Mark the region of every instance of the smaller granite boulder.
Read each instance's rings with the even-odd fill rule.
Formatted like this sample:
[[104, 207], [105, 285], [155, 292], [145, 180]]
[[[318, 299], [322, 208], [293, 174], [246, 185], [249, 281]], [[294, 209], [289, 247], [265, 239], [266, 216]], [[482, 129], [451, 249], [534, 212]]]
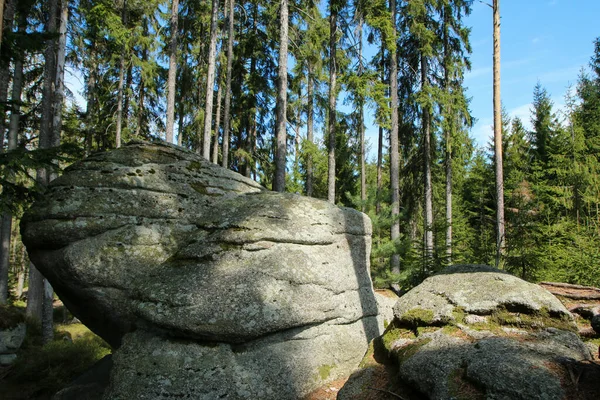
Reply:
[[17, 357], [16, 353], [23, 343], [26, 333], [26, 327], [23, 315], [18, 311], [12, 308], [2, 306], [0, 309], [0, 365], [9, 365], [13, 363]]
[[[564, 399], [573, 389], [569, 377], [573, 369], [591, 360], [591, 353], [577, 335], [577, 329], [570, 314], [558, 299], [542, 288], [490, 267], [474, 265], [457, 265], [429, 278], [400, 298], [394, 308], [394, 319], [381, 337], [376, 339], [363, 364], [372, 369], [378, 367], [367, 361], [374, 359], [379, 363], [395, 365], [398, 371], [396, 386], [408, 385], [419, 394], [407, 398], [449, 399], [454, 398], [523, 399]], [[354, 374], [347, 384], [349, 388], [373, 386], [364, 379], [368, 374]], [[341, 389], [339, 399], [367, 399], [354, 391]]]

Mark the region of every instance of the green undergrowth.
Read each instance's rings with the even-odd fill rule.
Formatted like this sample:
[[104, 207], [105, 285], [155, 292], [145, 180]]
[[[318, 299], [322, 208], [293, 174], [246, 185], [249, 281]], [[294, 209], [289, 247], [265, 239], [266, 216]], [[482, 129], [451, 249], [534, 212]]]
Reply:
[[103, 357], [111, 353], [110, 346], [99, 337], [94, 334], [82, 324], [57, 325], [55, 329], [55, 339], [46, 345], [41, 345], [41, 332], [29, 323], [26, 339], [18, 353], [17, 359], [4, 378], [0, 383], [0, 393], [4, 392], [9, 399], [44, 398], [53, 394], [65, 386]]
[[7, 305], [0, 305], [0, 330], [10, 329], [16, 327], [20, 323], [25, 322], [25, 317], [22, 309], [15, 307]]

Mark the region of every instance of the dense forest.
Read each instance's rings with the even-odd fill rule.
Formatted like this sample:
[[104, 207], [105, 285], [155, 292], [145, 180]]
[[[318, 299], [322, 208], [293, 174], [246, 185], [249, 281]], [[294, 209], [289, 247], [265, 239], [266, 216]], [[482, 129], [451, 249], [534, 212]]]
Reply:
[[[372, 275], [376, 286], [396, 284], [405, 290], [452, 262], [495, 264], [497, 252], [494, 145], [479, 149], [468, 134], [473, 123], [463, 79], [470, 66], [470, 28], [464, 24], [474, 2], [467, 0], [314, 1], [269, 1], [105, 0], [2, 0], [0, 91], [2, 254], [0, 262], [0, 303], [20, 297], [28, 285], [31, 314], [41, 313], [44, 282], [28, 260], [18, 232], [19, 216], [65, 166], [90, 153], [114, 149], [133, 139], [166, 140], [197, 152], [214, 163], [248, 176], [270, 189], [321, 198], [368, 213], [373, 223]], [[557, 111], [541, 81], [534, 89], [530, 131], [520, 119], [502, 116], [505, 230], [502, 266], [522, 278], [600, 285], [600, 37], [588, 68], [583, 68], [561, 111]], [[83, 105], [65, 86], [65, 68], [82, 77]], [[380, 130], [377, 143], [365, 142], [365, 118], [369, 112]], [[369, 145], [377, 157], [367, 157]]]

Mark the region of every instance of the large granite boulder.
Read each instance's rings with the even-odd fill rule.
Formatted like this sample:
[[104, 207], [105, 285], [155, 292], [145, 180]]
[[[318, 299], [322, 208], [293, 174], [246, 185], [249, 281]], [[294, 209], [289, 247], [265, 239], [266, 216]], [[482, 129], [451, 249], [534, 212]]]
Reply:
[[114, 151], [98, 154], [74, 165], [51, 184], [44, 200], [35, 204], [22, 221], [22, 234], [32, 260], [50, 282], [72, 313], [117, 349], [108, 398], [156, 398], [179, 396], [202, 399], [225, 398], [297, 398], [325, 382], [344, 376], [359, 363], [370, 339], [380, 334], [376, 302], [369, 275], [371, 222], [364, 214], [319, 200], [294, 195], [269, 192], [251, 180], [210, 163], [195, 154], [173, 146], [137, 142]]
[[396, 375], [387, 380], [388, 387], [409, 387], [403, 396], [409, 398], [449, 399], [453, 398], [510, 399], [564, 399], [577, 390], [577, 382], [572, 381], [579, 368], [591, 359], [591, 353], [576, 334], [577, 330], [571, 315], [558, 299], [542, 288], [490, 267], [478, 265], [457, 265], [429, 278], [400, 298], [394, 307], [394, 319], [383, 335], [376, 339], [362, 364], [365, 368], [353, 375], [337, 397], [342, 400], [371, 398], [358, 388], [373, 387], [372, 374], [384, 365], [392, 365]]

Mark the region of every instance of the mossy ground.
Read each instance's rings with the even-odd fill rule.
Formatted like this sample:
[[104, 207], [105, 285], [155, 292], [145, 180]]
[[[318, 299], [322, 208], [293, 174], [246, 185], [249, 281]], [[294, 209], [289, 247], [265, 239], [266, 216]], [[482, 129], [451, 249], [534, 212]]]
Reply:
[[28, 323], [26, 339], [18, 353], [18, 357], [14, 364], [8, 367], [0, 368], [0, 397], [4, 400], [48, 399], [56, 392], [61, 389], [102, 358], [111, 352], [110, 346], [81, 323], [74, 324], [55, 324], [54, 340], [42, 347], [40, 330]]
[[547, 328], [555, 328], [567, 331], [577, 332], [576, 325], [566, 316], [551, 316], [547, 309], [543, 308], [536, 312], [530, 314], [510, 312], [504, 308], [500, 308], [493, 313], [490, 318], [490, 323], [504, 326], [508, 326], [528, 330], [535, 331]]
[[433, 320], [434, 314], [432, 310], [423, 309], [419, 308], [413, 308], [402, 315], [399, 319], [400, 323], [415, 327], [422, 326], [427, 326], [432, 324]]

